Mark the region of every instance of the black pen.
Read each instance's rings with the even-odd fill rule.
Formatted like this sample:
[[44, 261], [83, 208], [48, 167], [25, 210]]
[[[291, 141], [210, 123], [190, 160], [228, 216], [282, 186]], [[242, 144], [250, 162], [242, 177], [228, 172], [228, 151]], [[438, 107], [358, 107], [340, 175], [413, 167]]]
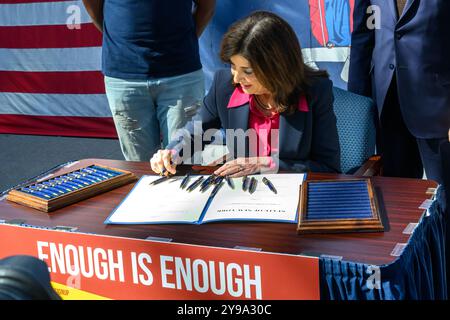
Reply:
[[151, 183], [148, 184], [150, 185], [156, 185], [164, 181], [168, 180], [169, 177], [168, 176], [164, 176], [160, 178], [151, 182]]
[[246, 192], [248, 188], [248, 184], [250, 179], [246, 176], [245, 176], [242, 178], [243, 182], [242, 188], [244, 192]]
[[225, 178], [229, 187], [234, 190], [235, 186], [234, 187], [234, 183], [232, 179], [233, 178], [231, 178], [228, 176], [225, 177]]
[[216, 184], [211, 193], [209, 197], [209, 198], [213, 198], [217, 193], [224, 183], [222, 182], [224, 181], [220, 181], [220, 183]]
[[188, 192], [190, 192], [194, 190], [203, 180], [203, 176], [200, 176], [197, 180], [192, 183], [187, 189]]
[[254, 193], [254, 190], [255, 192], [257, 186], [257, 182], [256, 178], [252, 177], [250, 181], [250, 183], [249, 190], [250, 194]]
[[203, 192], [207, 190], [211, 184], [213, 184], [215, 177], [215, 176], [216, 175], [212, 174], [202, 182], [200, 189], [201, 192]]
[[273, 184], [272, 184], [270, 180], [265, 177], [262, 180], [264, 184], [266, 184], [269, 188], [270, 190], [276, 194], [277, 194], [277, 191]]
[[216, 185], [217, 184], [221, 182], [221, 180], [222, 182], [224, 178], [223, 176], [212, 174], [214, 175], [214, 179], [213, 179], [212, 183]]
[[188, 182], [190, 178], [190, 173], [187, 173], [185, 177], [183, 179], [180, 185], [180, 188], [183, 189], [186, 187]]
[[216, 185], [221, 183], [224, 179], [224, 177], [222, 176], [216, 176], [213, 182], [213, 184], [214, 184]]

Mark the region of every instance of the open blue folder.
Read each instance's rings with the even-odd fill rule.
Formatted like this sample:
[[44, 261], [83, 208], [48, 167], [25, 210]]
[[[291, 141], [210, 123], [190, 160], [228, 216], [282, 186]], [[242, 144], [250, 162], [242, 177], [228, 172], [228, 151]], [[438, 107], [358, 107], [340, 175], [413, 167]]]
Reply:
[[[260, 221], [297, 223], [299, 196], [300, 187], [305, 178], [305, 174], [268, 174], [253, 176], [257, 182], [256, 187], [251, 193], [243, 188], [243, 178], [233, 178], [233, 188], [222, 180], [222, 185], [213, 196], [214, 185], [202, 192], [199, 186], [190, 192], [180, 188], [182, 177], [175, 177], [154, 185], [150, 184], [160, 177], [152, 176], [143, 176], [122, 202], [117, 206], [104, 223], [109, 224], [152, 224], [185, 223], [199, 224], [216, 221]], [[277, 190], [276, 194], [261, 181], [264, 177], [268, 178]], [[190, 184], [201, 176], [191, 176]], [[209, 176], [203, 176], [205, 180]]]

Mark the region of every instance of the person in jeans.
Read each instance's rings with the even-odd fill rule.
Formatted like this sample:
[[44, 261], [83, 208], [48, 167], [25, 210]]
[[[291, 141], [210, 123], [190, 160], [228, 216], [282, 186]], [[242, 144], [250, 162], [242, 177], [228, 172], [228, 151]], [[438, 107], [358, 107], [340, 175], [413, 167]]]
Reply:
[[199, 55], [198, 39], [214, 12], [215, 0], [82, 0], [94, 23], [103, 34], [102, 55], [102, 71], [105, 77], [105, 90], [124, 157], [129, 161], [148, 161], [151, 155], [161, 147], [161, 136], [164, 147], [167, 145], [173, 132], [184, 125], [189, 118], [187, 111], [199, 104], [204, 95], [204, 77]]

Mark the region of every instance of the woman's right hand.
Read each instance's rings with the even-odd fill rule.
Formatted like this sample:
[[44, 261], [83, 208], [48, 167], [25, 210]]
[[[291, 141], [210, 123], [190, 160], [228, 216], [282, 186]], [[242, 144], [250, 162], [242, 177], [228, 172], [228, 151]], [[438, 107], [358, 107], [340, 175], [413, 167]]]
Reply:
[[154, 172], [160, 174], [164, 171], [164, 175], [172, 174], [172, 175], [176, 173], [176, 165], [172, 160], [172, 151], [170, 150], [158, 150], [153, 156], [150, 160], [151, 167]]

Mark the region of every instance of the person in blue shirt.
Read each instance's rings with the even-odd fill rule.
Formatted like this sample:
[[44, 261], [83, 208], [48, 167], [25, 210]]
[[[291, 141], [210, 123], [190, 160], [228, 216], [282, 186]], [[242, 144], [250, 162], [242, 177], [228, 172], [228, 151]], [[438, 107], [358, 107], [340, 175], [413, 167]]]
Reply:
[[124, 157], [129, 161], [148, 161], [151, 155], [161, 147], [161, 137], [164, 148], [169, 141], [174, 131], [184, 126], [205, 94], [203, 73], [199, 55], [198, 38], [213, 15], [216, 0], [82, 0], [94, 23], [103, 34], [102, 53], [102, 71], [105, 77], [105, 89]]

